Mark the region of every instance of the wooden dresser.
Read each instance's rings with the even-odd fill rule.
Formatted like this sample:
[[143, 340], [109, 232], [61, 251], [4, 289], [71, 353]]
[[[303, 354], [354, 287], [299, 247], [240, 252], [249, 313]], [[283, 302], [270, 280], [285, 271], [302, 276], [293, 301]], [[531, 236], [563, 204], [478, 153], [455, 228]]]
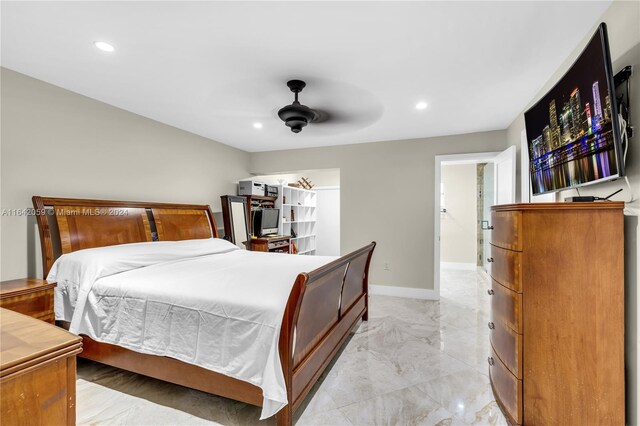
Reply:
[[51, 284], [47, 283], [47, 281], [33, 278], [24, 278], [0, 282], [0, 307], [12, 310], [18, 312], [52, 323], [55, 321], [54, 306], [54, 291], [55, 283]]
[[81, 338], [53, 325], [10, 310], [0, 308], [0, 416], [3, 425], [75, 425], [76, 354], [81, 353]]
[[491, 353], [488, 359], [491, 385], [497, 402], [510, 423], [530, 425], [625, 425], [624, 344], [623, 203], [616, 202], [598, 203], [544, 203], [501, 205], [492, 207], [491, 220], [491, 307], [490, 331]]

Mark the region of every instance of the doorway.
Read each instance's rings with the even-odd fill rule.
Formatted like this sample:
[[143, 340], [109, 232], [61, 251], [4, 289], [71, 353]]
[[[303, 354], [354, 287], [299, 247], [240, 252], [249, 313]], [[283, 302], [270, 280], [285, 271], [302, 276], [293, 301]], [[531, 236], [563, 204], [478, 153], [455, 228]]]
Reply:
[[[511, 147], [504, 151], [435, 156], [434, 235], [434, 289], [438, 298], [441, 294], [441, 271], [443, 267], [490, 272], [490, 264], [487, 260], [490, 249], [490, 206], [497, 204], [506, 204], [515, 202], [515, 147]], [[443, 244], [442, 236], [447, 236], [451, 240]], [[466, 174], [466, 183], [460, 180]]]

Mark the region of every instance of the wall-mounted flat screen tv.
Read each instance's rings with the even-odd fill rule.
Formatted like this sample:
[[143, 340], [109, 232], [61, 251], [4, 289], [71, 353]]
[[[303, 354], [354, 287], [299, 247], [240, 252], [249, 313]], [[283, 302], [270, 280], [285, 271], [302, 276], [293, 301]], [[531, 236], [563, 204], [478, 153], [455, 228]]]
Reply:
[[528, 141], [530, 178], [533, 194], [541, 194], [618, 178], [623, 176], [622, 150], [606, 25], [602, 23], [576, 61], [555, 86], [536, 104], [525, 113], [526, 136]]

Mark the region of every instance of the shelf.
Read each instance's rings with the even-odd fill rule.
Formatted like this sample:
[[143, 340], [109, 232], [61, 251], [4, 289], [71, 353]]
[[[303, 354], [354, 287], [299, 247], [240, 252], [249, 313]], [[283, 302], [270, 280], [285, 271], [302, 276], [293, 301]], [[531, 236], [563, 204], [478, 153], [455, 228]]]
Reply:
[[269, 201], [275, 202], [277, 199], [277, 197], [270, 196], [266, 196], [248, 195], [241, 195], [241, 196], [249, 198], [252, 200]]
[[283, 207], [301, 207], [312, 208], [316, 208], [316, 205], [310, 205], [288, 204], [282, 204]]
[[310, 234], [306, 235], [294, 237], [291, 237], [291, 240], [296, 240], [306, 238], [311, 238], [317, 236], [314, 234]]
[[287, 185], [282, 185], [282, 187], [296, 191], [303, 191], [309, 193], [314, 193], [316, 192], [312, 189], [310, 190], [299, 187], [294, 187]]
[[[280, 232], [284, 234], [289, 235], [292, 230], [298, 235], [290, 240], [296, 244], [297, 254], [301, 254], [312, 255], [316, 253], [316, 237], [315, 233], [317, 229], [316, 223], [317, 211], [316, 207], [317, 201], [317, 196], [314, 190], [304, 190], [300, 188], [281, 186], [275, 207], [281, 209], [280, 228]], [[293, 216], [296, 220], [291, 220]], [[287, 203], [283, 203], [286, 199]]]

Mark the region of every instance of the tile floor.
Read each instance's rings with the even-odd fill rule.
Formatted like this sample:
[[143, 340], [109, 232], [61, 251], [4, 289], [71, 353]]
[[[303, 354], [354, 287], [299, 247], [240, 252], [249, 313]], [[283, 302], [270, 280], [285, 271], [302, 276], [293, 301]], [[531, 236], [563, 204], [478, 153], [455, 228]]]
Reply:
[[[440, 302], [377, 296], [371, 296], [369, 321], [360, 325], [335, 362], [325, 373], [295, 417], [296, 425], [506, 425], [505, 420], [494, 401], [487, 374], [488, 338], [488, 283], [486, 275], [473, 271], [443, 270]], [[158, 425], [273, 425], [273, 418], [259, 423], [259, 408], [207, 394], [84, 360], [79, 360], [77, 390], [77, 424]]]

